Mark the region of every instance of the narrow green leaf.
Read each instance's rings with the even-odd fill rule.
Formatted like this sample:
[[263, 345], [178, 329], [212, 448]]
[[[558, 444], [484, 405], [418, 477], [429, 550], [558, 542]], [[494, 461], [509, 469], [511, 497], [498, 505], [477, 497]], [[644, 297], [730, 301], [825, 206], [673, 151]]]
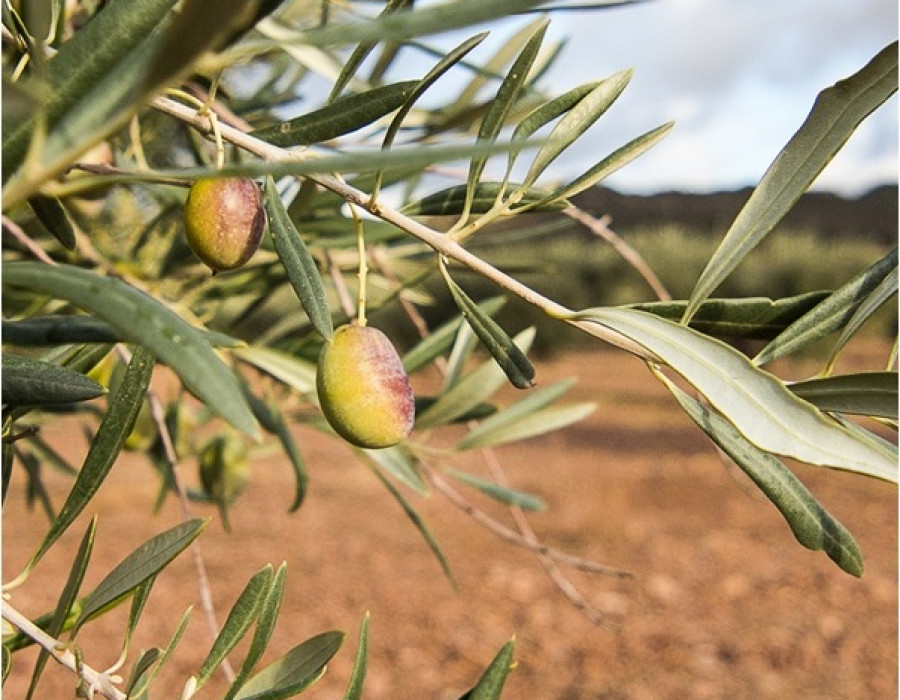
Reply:
[[[401, 208], [401, 212], [409, 216], [434, 216], [462, 214], [465, 210], [469, 188], [465, 185], [456, 185], [426, 196]], [[475, 185], [469, 201], [469, 214], [479, 215], [487, 213], [496, 205], [498, 198], [509, 188], [515, 189], [520, 186], [514, 183], [492, 182], [482, 182]], [[525, 190], [517, 200], [513, 208], [528, 206], [531, 211], [542, 212], [560, 211], [570, 204], [567, 200], [548, 201], [550, 190], [533, 187]]]
[[320, 143], [357, 130], [376, 121], [387, 114], [399, 108], [411, 95], [418, 81], [405, 81], [398, 83], [377, 87], [363, 93], [345, 96], [317, 110], [285, 122], [253, 131], [254, 136], [276, 146], [287, 147]]
[[882, 417], [896, 420], [898, 416], [898, 377], [896, 371], [869, 371], [818, 378], [789, 384], [788, 388], [796, 395], [825, 411], [833, 411], [858, 415]]
[[251, 410], [263, 429], [277, 437], [290, 461], [295, 476], [295, 492], [293, 501], [289, 508], [289, 513], [297, 510], [304, 501], [308, 486], [309, 476], [304, 459], [282, 414], [277, 408], [269, 405], [252, 392], [246, 382], [242, 382], [242, 388]]
[[420, 515], [412, 505], [389, 479], [379, 470], [370, 464], [372, 471], [398, 503], [420, 533], [437, 560], [446, 578], [455, 587], [455, 580], [448, 562], [436, 539]]
[[587, 417], [596, 409], [596, 403], [586, 402], [556, 406], [549, 406], [510, 417], [503, 414], [517, 409], [516, 405], [505, 411], [501, 411], [488, 418], [479, 426], [471, 431], [453, 449], [462, 450], [480, 448], [516, 442], [564, 428]]
[[583, 323], [597, 323], [631, 338], [671, 367], [699, 392], [752, 443], [762, 450], [813, 464], [849, 470], [891, 481], [897, 481], [897, 465], [791, 392], [779, 379], [757, 368], [743, 355], [729, 346], [683, 326], [640, 311], [621, 309], [595, 308], [576, 315], [572, 318], [585, 330]]
[[313, 325], [326, 341], [331, 339], [333, 332], [331, 313], [326, 294], [317, 265], [293, 223], [279, 195], [273, 179], [269, 177], [266, 182], [265, 193], [265, 207], [268, 214], [271, 237], [277, 253], [283, 264], [289, 280], [307, 315]]
[[235, 377], [214, 352], [204, 335], [157, 300], [118, 279], [102, 277], [88, 270], [66, 265], [51, 266], [27, 261], [4, 264], [3, 281], [5, 285], [22, 288], [64, 299], [106, 321], [127, 341], [143, 345], [174, 370], [189, 390], [236, 427], [252, 436], [257, 436], [258, 427], [242, 396]]
[[[520, 121], [513, 132], [512, 143], [525, 142], [539, 129], [570, 110], [598, 85], [597, 81], [574, 88], [559, 96], [548, 101], [536, 108]], [[513, 149], [510, 154], [508, 162], [505, 180], [508, 179], [520, 150]]]
[[527, 511], [539, 511], [546, 509], [546, 503], [538, 497], [532, 494], [501, 486], [493, 482], [485, 480], [465, 472], [450, 469], [448, 473], [467, 484], [476, 488], [488, 496], [506, 504], [516, 506]]
[[530, 186], [552, 162], [602, 116], [622, 93], [632, 78], [633, 70], [629, 69], [618, 73], [602, 81], [587, 95], [576, 104], [555, 127], [535, 157], [524, 181], [524, 186]]
[[457, 306], [472, 329], [515, 387], [521, 389], [529, 388], [534, 385], [535, 370], [525, 354], [496, 322], [471, 300], [452, 279], [446, 270], [442, 268], [447, 286]]
[[75, 250], [76, 241], [74, 227], [61, 201], [54, 197], [37, 196], [28, 199], [28, 202], [38, 219], [57, 240], [62, 245], [69, 250]]
[[126, 690], [129, 700], [135, 700], [135, 695], [133, 691], [137, 690], [139, 685], [149, 676], [151, 670], [158, 661], [162, 651], [157, 647], [152, 647], [142, 652], [133, 666], [126, 686]]
[[140, 584], [135, 590], [132, 598], [128, 622], [125, 631], [125, 635], [123, 643], [123, 657], [128, 650], [132, 636], [136, 628], [144, 609], [155, 581], [155, 576], [147, 579]]
[[[497, 138], [525, 83], [540, 49], [549, 21], [545, 18], [537, 24], [533, 34], [513, 63], [508, 73], [502, 82], [495, 97], [482, 120], [477, 137], [477, 142], [483, 144], [493, 144]], [[487, 161], [487, 156], [475, 156], [471, 161], [467, 181], [467, 185], [470, 198], [474, 196], [475, 188], [480, 178]], [[468, 213], [468, 206], [465, 206], [463, 214]]]
[[282, 563], [275, 573], [270, 586], [261, 604], [257, 621], [257, 626], [248, 651], [239, 671], [225, 696], [224, 700], [230, 700], [235, 696], [251, 673], [266, 649], [277, 621], [283, 596], [286, 576], [286, 563]]
[[854, 336], [861, 326], [897, 293], [898, 287], [898, 280], [897, 269], [895, 269], [869, 294], [863, 299], [847, 322], [840, 336], [831, 351], [828, 364], [829, 368], [834, 365], [840, 352], [849, 340]]
[[230, 610], [228, 616], [196, 676], [198, 689], [206, 683], [218, 667], [249, 630], [257, 618], [260, 608], [270, 589], [273, 577], [272, 565], [267, 565], [253, 575]]
[[[432, 427], [452, 422], [483, 402], [497, 390], [504, 382], [505, 374], [495, 362], [487, 361], [458, 381], [441, 395], [436, 402], [416, 417], [416, 428]], [[530, 328], [519, 334], [514, 341], [520, 349], [528, 349], [534, 337], [534, 329]]]
[[[707, 299], [698, 308], [691, 318], [690, 327], [704, 334], [719, 337], [770, 340], [814, 307], [829, 295], [829, 291], [817, 291], [775, 300], [765, 297], [748, 297], [736, 299]], [[627, 307], [649, 312], [672, 321], [677, 321], [682, 318], [687, 305], [687, 300], [676, 300], [633, 304]]]
[[842, 147], [863, 120], [898, 90], [897, 45], [896, 41], [885, 48], [857, 73], [820, 92], [807, 119], [775, 159], [734, 221], [695, 285], [685, 316], [685, 321], [689, 320], [699, 303], [710, 295], [747, 255], [777, 224]]
[[152, 356], [141, 347], [133, 347], [133, 356], [118, 387], [110, 400], [108, 409], [93, 439], [83, 465], [61, 510], [49, 529], [38, 549], [29, 561], [28, 569], [31, 569], [74, 521], [93, 497], [108, 474], [125, 441], [131, 430], [148, 388], [154, 364]]
[[796, 477], [778, 459], [754, 446], [729, 422], [680, 389], [663, 376], [659, 375], [687, 413], [735, 462], [757, 485], [784, 516], [796, 538], [803, 546], [815, 551], [822, 550], [843, 570], [859, 578], [863, 571], [862, 555], [853, 537], [846, 528], [826, 511]]
[[2, 395], [3, 403], [8, 406], [37, 406], [53, 404], [62, 404], [93, 399], [106, 393], [106, 388], [82, 374], [53, 363], [34, 358], [15, 355], [5, 352], [2, 355]]
[[668, 134], [674, 125], [673, 121], [660, 126], [637, 137], [615, 151], [570, 183], [559, 188], [543, 202], [539, 202], [532, 206], [542, 206], [550, 202], [570, 198], [591, 187], [621, 168], [647, 151]]
[[819, 303], [789, 326], [756, 355], [753, 360], [754, 364], [762, 365], [797, 351], [822, 338], [845, 325], [851, 318], [862, 302], [887, 279], [896, 274], [898, 262], [898, 248], [894, 249]]
[[[431, 362], [446, 351], [452, 344], [462, 322], [462, 316], [458, 315], [434, 330], [424, 339], [406, 353], [402, 358], [404, 367], [407, 373], [411, 374]], [[487, 299], [478, 304], [486, 315], [494, 315], [505, 303], [505, 298], [500, 296]]]
[[[83, 536], [76, 554], [65, 585], [59, 598], [50, 624], [46, 631], [48, 635], [54, 638], [58, 638], [76, 605], [77, 597], [84, 578], [91, 555], [96, 531], [96, 515], [91, 520]], [[42, 648], [36, 661], [26, 699], [33, 697], [37, 684], [49, 658], [49, 653]]]
[[373, 463], [391, 475], [399, 481], [422, 495], [426, 495], [430, 492], [425, 482], [417, 467], [415, 454], [403, 445], [398, 445], [382, 449], [364, 449], [360, 451]]
[[99, 319], [85, 315], [69, 315], [65, 316], [50, 316], [29, 318], [19, 321], [2, 320], [2, 331], [4, 343], [22, 346], [31, 346], [54, 345], [65, 343], [114, 343], [120, 340], [119, 334], [115, 332], [109, 324]]
[[344, 700], [361, 700], [363, 693], [363, 688], [366, 676], [368, 663], [368, 633], [370, 613], [367, 611], [361, 624], [359, 633], [357, 654], [349, 683], [344, 696]]
[[114, 605], [147, 579], [156, 575], [195, 540], [209, 520], [203, 519], [192, 519], [179, 524], [155, 536], [137, 548], [112, 570], [84, 600], [81, 614], [75, 624], [72, 634], [85, 622], [108, 607]]
[[239, 358], [265, 372], [301, 393], [314, 396], [316, 391], [315, 376], [316, 369], [315, 364], [281, 351], [261, 346], [251, 346], [238, 349], [234, 352]]
[[183, 614], [171, 638], [159, 657], [157, 663], [150, 673], [136, 678], [133, 686], [129, 688], [129, 700], [146, 700], [147, 696], [147, 690], [150, 684], [174, 652], [183, 634], [187, 627], [192, 609], [190, 606]]
[[510, 639], [499, 651], [473, 688], [461, 697], [460, 700], [499, 700], [509, 672], [516, 666], [513, 659], [514, 647], [514, 639]]
[[327, 663], [339, 649], [345, 636], [343, 632], [329, 631], [311, 638], [296, 647], [252, 677], [235, 696], [235, 700], [280, 700], [297, 694], [317, 681], [323, 675]]

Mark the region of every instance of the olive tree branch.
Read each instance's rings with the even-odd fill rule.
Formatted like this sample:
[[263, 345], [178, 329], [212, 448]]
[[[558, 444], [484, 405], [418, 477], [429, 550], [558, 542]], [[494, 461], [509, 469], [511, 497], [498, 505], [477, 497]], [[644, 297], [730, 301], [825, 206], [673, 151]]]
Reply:
[[114, 682], [121, 682], [121, 678], [116, 681], [107, 673], [98, 671], [79, 661], [74, 653], [65, 647], [65, 644], [51, 636], [38, 627], [34, 623], [4, 600], [1, 605], [3, 619], [20, 630], [44, 649], [58, 663], [79, 675], [91, 692], [98, 692], [110, 700], [126, 700], [126, 694], [114, 686]]
[[[652, 359], [646, 350], [623, 335], [601, 326], [572, 319], [573, 311], [534, 290], [491, 265], [452, 240], [448, 236], [417, 221], [384, 204], [373, 200], [371, 196], [343, 182], [337, 177], [327, 174], [315, 174], [307, 177], [352, 204], [414, 236], [441, 255], [466, 267], [541, 310], [550, 317], [565, 321], [611, 344], [641, 357]], [[268, 162], [288, 162], [302, 159], [303, 155], [274, 146], [220, 120], [216, 126], [222, 138]], [[165, 97], [156, 97], [152, 103], [153, 108], [180, 120], [206, 136], [213, 137], [214, 131], [210, 119], [191, 108]]]

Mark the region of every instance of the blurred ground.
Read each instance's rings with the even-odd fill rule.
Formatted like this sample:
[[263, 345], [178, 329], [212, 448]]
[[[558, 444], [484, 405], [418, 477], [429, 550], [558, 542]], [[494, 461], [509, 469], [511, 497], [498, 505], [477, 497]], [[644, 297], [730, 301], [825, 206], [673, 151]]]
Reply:
[[[290, 470], [276, 456], [257, 462], [251, 487], [232, 511], [233, 534], [226, 534], [216, 518], [199, 541], [221, 617], [250, 576], [266, 563], [288, 562], [288, 587], [268, 661], [304, 639], [329, 629], [345, 629], [348, 639], [323, 680], [303, 697], [340, 699], [352, 666], [358, 626], [366, 610], [371, 610], [370, 662], [366, 698], [455, 698], [469, 687], [502, 644], [515, 634], [517, 663], [504, 698], [590, 699], [723, 698], [888, 698], [897, 696], [897, 492], [895, 486], [843, 473], [798, 466], [797, 474], [829, 510], [853, 532], [867, 560], [861, 581], [842, 572], [822, 554], [801, 548], [777, 512], [735, 468], [726, 467], [640, 363], [617, 353], [567, 355], [537, 367], [541, 384], [572, 375], [581, 380], [569, 398], [597, 400], [600, 407], [587, 421], [567, 431], [497, 451], [513, 485], [541, 494], [550, 507], [530, 520], [545, 543], [634, 573], [630, 581], [573, 573], [572, 579], [593, 605], [622, 624], [614, 631], [592, 625], [555, 589], [533, 554], [500, 541], [438, 495], [414, 501], [447, 554], [459, 584], [454, 591], [403, 512], [370, 473], [331, 440], [305, 430], [297, 433], [311, 472], [310, 496], [299, 512], [287, 515], [292, 485]], [[143, 540], [180, 520], [178, 505], [171, 498], [158, 515], [151, 515], [156, 483], [147, 464], [130, 456], [119, 463], [95, 500], [99, 529], [86, 590]], [[191, 555], [186, 553], [158, 578], [133, 649], [165, 644], [185, 607], [195, 605], [191, 625], [153, 698], [177, 698], [185, 678], [196, 669], [209, 647]], [[17, 574], [47, 528], [44, 515], [24, 510], [24, 479], [15, 475], [3, 514], [3, 580]], [[31, 616], [53, 606], [86, 523], [83, 517], [12, 597], [13, 604]], [[127, 609], [90, 624], [79, 637], [87, 661], [96, 667], [113, 664]], [[45, 673], [37, 698], [72, 698], [73, 677], [53, 664]], [[34, 654], [18, 653], [3, 697], [23, 698]], [[48, 473], [58, 508], [69, 482]], [[218, 676], [197, 697], [218, 698], [225, 684]], [[484, 474], [484, 467], [474, 454], [454, 464]], [[61, 428], [48, 436], [58, 445], [73, 437]], [[194, 505], [194, 515], [213, 515], [211, 509]], [[506, 521], [502, 510], [475, 500]]]

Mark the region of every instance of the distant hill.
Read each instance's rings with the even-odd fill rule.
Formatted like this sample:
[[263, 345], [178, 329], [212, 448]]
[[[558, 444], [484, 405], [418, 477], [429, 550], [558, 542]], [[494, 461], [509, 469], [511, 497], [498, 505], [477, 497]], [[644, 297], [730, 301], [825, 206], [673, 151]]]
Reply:
[[[671, 223], [697, 228], [698, 233], [722, 235], [753, 191], [749, 188], [736, 191], [701, 194], [667, 192], [650, 195], [623, 194], [607, 188], [597, 187], [582, 193], [574, 198], [574, 203], [592, 214], [599, 216], [606, 214], [612, 217], [611, 228], [623, 232], [639, 227]], [[844, 237], [870, 240], [890, 245], [898, 240], [898, 188], [894, 186], [880, 186], [857, 198], [846, 198], [830, 193], [811, 192], [801, 197], [780, 225], [789, 228], [809, 229], [826, 237]]]

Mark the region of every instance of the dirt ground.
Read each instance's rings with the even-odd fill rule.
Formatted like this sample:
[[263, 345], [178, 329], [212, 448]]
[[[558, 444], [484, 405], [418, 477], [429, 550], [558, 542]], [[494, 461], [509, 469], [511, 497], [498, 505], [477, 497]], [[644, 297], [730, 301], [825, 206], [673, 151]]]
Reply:
[[[387, 492], [345, 447], [308, 430], [296, 431], [312, 476], [309, 497], [298, 513], [287, 515], [293, 476], [279, 456], [256, 462], [251, 486], [232, 512], [233, 534], [214, 520], [198, 542], [221, 617], [250, 576], [266, 563], [288, 562], [288, 586], [268, 661], [304, 639], [330, 629], [346, 630], [347, 640], [323, 679], [304, 697], [341, 698], [354, 660], [357, 629], [366, 610], [371, 611], [370, 663], [365, 698], [456, 698], [467, 689], [505, 641], [515, 634], [517, 664], [503, 697], [548, 699], [783, 698], [894, 698], [898, 691], [897, 489], [892, 485], [844, 473], [799, 466], [796, 473], [830, 511], [853, 532], [865, 556], [866, 572], [859, 580], [838, 570], [823, 553], [802, 549], [776, 511], [737, 469], [726, 466], [639, 362], [615, 353], [571, 354], [537, 366], [541, 384], [573, 375], [580, 379], [569, 400], [597, 400], [599, 409], [582, 423], [568, 430], [496, 450], [512, 484], [543, 496], [549, 507], [529, 519], [546, 544], [632, 573], [630, 580], [565, 571], [588, 601], [619, 625], [613, 630], [590, 623], [556, 588], [532, 553], [502, 541], [436, 493], [428, 498], [410, 496], [447, 554], [459, 585], [454, 591], [415, 529]], [[97, 542], [85, 585], [88, 589], [139, 543], [181, 520], [177, 504], [171, 497], [158, 515], [151, 514], [157, 480], [141, 458], [126, 457], [117, 464], [90, 511], [100, 515]], [[158, 578], [131, 651], [166, 643], [185, 607], [195, 605], [191, 624], [154, 697], [175, 699], [211, 643], [200, 607], [193, 556], [186, 552]], [[24, 480], [16, 474], [3, 513], [3, 580], [17, 574], [47, 527], [43, 513], [24, 509]], [[38, 615], [53, 606], [86, 523], [84, 516], [10, 600], [27, 615]], [[88, 663], [98, 668], [114, 663], [127, 609], [90, 624], [78, 637]], [[37, 698], [73, 697], [73, 676], [54, 665], [45, 672]], [[3, 697], [23, 698], [34, 653], [18, 653]], [[458, 458], [453, 465], [485, 475], [481, 455]], [[69, 484], [62, 476], [47, 474], [58, 507]], [[219, 698], [225, 681], [218, 675], [196, 697]], [[477, 504], [508, 523], [507, 513], [460, 486]], [[211, 509], [195, 504], [194, 515], [214, 515]], [[72, 437], [50, 431], [55, 442]], [[239, 664], [244, 646], [232, 658]]]

